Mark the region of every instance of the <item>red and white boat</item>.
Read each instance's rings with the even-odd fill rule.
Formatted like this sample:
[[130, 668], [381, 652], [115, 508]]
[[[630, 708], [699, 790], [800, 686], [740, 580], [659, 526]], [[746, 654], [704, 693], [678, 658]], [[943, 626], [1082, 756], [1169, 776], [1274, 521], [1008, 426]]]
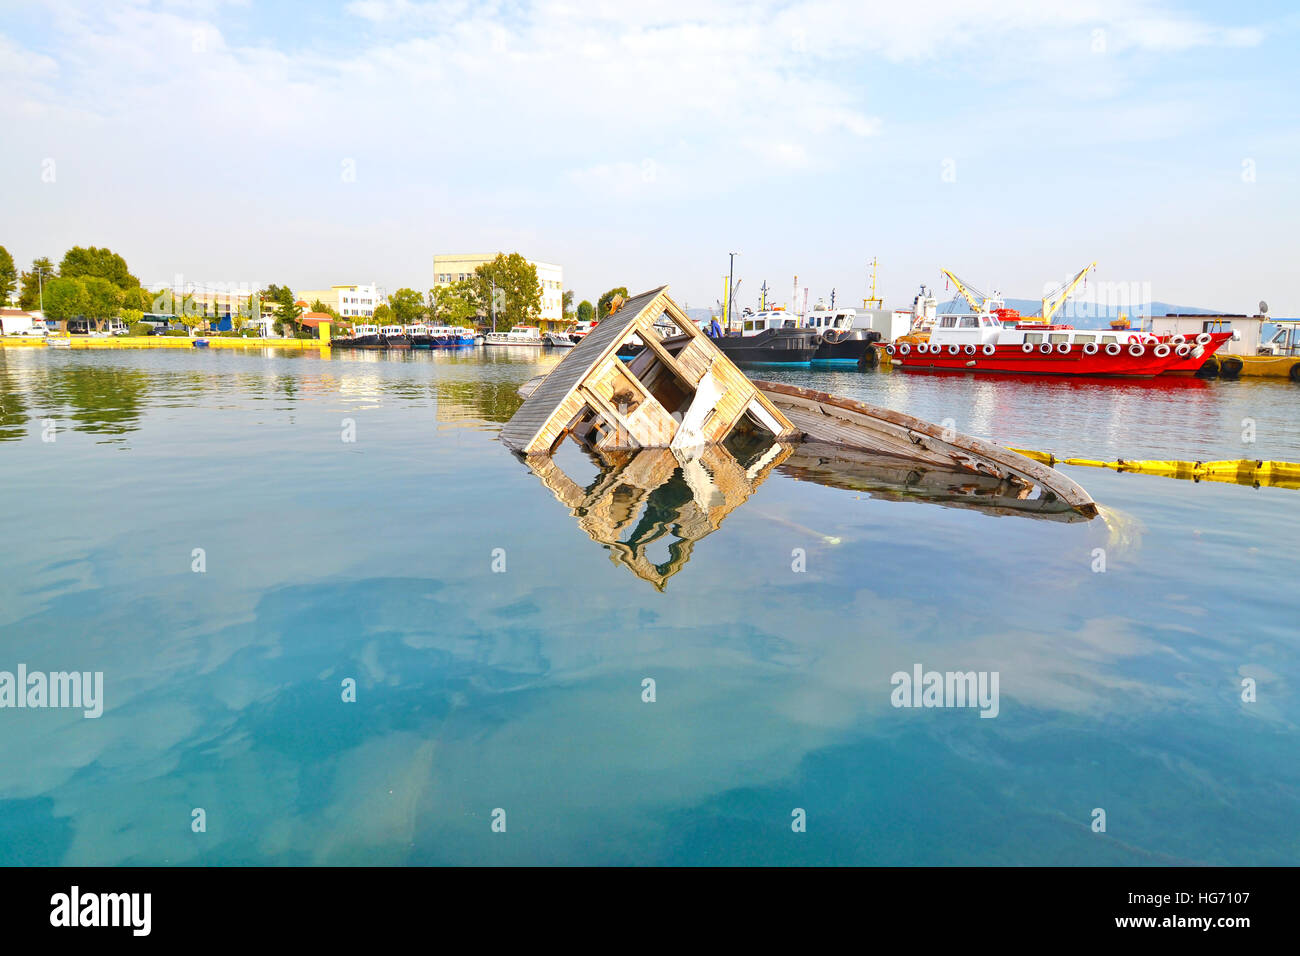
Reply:
[[1202, 333], [1189, 341], [1180, 336], [1161, 337], [1140, 330], [1076, 329], [1069, 325], [1013, 321], [1003, 323], [993, 311], [971, 314], [936, 316], [928, 341], [915, 342], [901, 341], [885, 348], [895, 367], [909, 371], [946, 370], [950, 371], [1092, 376], [1151, 377], [1168, 372], [1194, 371], [1230, 337], [1232, 332]]

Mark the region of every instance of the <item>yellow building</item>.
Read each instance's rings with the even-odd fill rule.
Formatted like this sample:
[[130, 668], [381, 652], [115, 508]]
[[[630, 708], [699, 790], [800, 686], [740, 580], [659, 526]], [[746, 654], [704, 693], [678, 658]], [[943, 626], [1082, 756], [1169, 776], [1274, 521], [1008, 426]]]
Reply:
[[[563, 281], [563, 270], [561, 266], [528, 259], [527, 261], [536, 268], [541, 294], [541, 308], [539, 326], [544, 330], [558, 329], [564, 326], [562, 298], [564, 290]], [[447, 285], [470, 278], [478, 266], [491, 262], [496, 258], [496, 254], [484, 255], [435, 255], [433, 259], [434, 287]]]

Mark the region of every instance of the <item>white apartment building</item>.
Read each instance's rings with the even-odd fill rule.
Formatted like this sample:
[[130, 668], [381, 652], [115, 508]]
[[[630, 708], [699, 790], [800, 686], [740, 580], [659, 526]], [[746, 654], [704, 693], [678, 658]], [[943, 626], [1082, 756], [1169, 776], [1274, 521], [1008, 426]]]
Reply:
[[[557, 328], [564, 325], [562, 299], [564, 290], [562, 266], [529, 259], [527, 261], [536, 268], [541, 294], [540, 328], [545, 329]], [[477, 266], [492, 262], [497, 254], [486, 255], [435, 255], [433, 259], [434, 283], [435, 287], [462, 281], [472, 276]]]
[[386, 303], [386, 295], [383, 289], [372, 283], [367, 285], [336, 285], [324, 290], [305, 290], [295, 293], [298, 299], [306, 302], [310, 308], [312, 302], [319, 301], [336, 310], [342, 318], [368, 318], [373, 317], [376, 306]]

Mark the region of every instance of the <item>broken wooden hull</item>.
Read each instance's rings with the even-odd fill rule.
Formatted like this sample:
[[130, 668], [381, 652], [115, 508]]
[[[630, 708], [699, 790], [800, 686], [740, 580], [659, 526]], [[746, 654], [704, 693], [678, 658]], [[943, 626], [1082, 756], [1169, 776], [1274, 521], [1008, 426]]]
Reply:
[[1061, 472], [990, 442], [947, 429], [903, 413], [806, 388], [762, 381], [753, 381], [761, 393], [800, 431], [802, 441], [843, 447], [910, 460], [937, 468], [963, 471], [1004, 481], [1012, 480], [1039, 487], [1043, 496], [1058, 499], [1071, 509], [1089, 519], [1097, 514], [1097, 505], [1082, 487]]
[[1017, 479], [1005, 479], [919, 463], [839, 445], [804, 442], [793, 446], [793, 452], [776, 469], [795, 479], [865, 494], [878, 499], [901, 502], [925, 503], [1001, 516], [1033, 517], [1065, 522], [1089, 520], [1089, 516], [1082, 514], [1055, 495], [1033, 496], [1034, 486]]

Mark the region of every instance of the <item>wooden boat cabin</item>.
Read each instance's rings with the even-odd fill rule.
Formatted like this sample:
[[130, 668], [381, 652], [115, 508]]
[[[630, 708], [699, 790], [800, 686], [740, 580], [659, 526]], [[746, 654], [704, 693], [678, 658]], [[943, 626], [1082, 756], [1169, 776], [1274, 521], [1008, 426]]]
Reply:
[[[693, 449], [719, 443], [741, 425], [774, 439], [791, 439], [797, 434], [793, 425], [667, 295], [667, 285], [629, 298], [570, 350], [530, 395], [502, 431], [501, 438], [512, 450], [525, 455], [550, 453], [567, 435], [596, 450], [659, 448]], [[618, 356], [618, 349], [638, 337], [646, 345], [626, 364]]]

